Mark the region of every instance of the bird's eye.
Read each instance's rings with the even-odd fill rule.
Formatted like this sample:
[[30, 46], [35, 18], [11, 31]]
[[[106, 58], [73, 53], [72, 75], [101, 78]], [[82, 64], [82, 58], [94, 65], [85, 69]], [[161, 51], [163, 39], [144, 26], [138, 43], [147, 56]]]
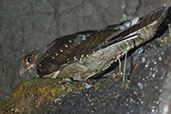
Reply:
[[30, 57], [28, 57], [27, 60], [28, 63], [31, 63], [32, 62], [32, 58]]

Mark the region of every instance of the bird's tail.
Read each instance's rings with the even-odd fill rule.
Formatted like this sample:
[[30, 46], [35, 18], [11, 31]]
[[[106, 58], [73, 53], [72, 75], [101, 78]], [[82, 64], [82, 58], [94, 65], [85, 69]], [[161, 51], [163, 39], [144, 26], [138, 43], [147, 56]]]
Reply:
[[[161, 8], [155, 10], [148, 14], [144, 17], [135, 19], [132, 21], [125, 22], [121, 25], [117, 27], [115, 25], [115, 27], [113, 26], [116, 30], [117, 28], [119, 29], [123, 27], [126, 27], [121, 30], [118, 30], [120, 31], [114, 33], [108, 37], [108, 45], [112, 44], [126, 40], [132, 39], [138, 37], [143, 36], [141, 37], [145, 36], [144, 40], [146, 41], [151, 39], [155, 34], [157, 31], [162, 22], [168, 19], [170, 23], [171, 21], [171, 16], [168, 14], [171, 14], [171, 7], [169, 8], [165, 7], [161, 7]], [[113, 28], [112, 26], [108, 26], [107, 28]], [[145, 34], [150, 34], [148, 38], [147, 36], [149, 35], [144, 35]]]

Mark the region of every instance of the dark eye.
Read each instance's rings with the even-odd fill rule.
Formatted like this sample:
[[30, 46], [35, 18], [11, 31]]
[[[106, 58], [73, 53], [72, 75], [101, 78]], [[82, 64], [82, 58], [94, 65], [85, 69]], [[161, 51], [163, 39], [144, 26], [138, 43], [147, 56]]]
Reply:
[[30, 57], [28, 57], [27, 60], [28, 63], [32, 62], [32, 58]]

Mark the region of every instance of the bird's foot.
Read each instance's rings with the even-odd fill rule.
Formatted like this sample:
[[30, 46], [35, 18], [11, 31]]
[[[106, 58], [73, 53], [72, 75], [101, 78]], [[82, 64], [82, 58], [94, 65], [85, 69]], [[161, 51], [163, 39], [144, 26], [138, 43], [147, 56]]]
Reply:
[[117, 76], [122, 76], [123, 74], [121, 70], [122, 65], [121, 62], [120, 58], [118, 58], [119, 64], [119, 72], [117, 73], [113, 73], [112, 76], [114, 78]]

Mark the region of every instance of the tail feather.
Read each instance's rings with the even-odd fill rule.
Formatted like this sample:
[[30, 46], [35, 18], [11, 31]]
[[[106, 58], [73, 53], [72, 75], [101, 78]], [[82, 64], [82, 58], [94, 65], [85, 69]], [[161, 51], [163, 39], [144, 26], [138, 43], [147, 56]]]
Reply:
[[[143, 28], [148, 26], [149, 27], [156, 27], [153, 29], [158, 29], [156, 28], [160, 25], [167, 15], [167, 11], [168, 11], [166, 7], [162, 7], [158, 9], [153, 11], [153, 12], [140, 19], [136, 22], [137, 23], [125, 29], [121, 30], [120, 31], [115, 33], [108, 37], [108, 43], [109, 43], [108, 45], [119, 42], [125, 40], [129, 38], [132, 38], [130, 37], [131, 35], [129, 34], [137, 34], [138, 31]], [[155, 26], [152, 26], [152, 23], [155, 22], [156, 20]], [[169, 12], [171, 9], [171, 8], [169, 8]]]

